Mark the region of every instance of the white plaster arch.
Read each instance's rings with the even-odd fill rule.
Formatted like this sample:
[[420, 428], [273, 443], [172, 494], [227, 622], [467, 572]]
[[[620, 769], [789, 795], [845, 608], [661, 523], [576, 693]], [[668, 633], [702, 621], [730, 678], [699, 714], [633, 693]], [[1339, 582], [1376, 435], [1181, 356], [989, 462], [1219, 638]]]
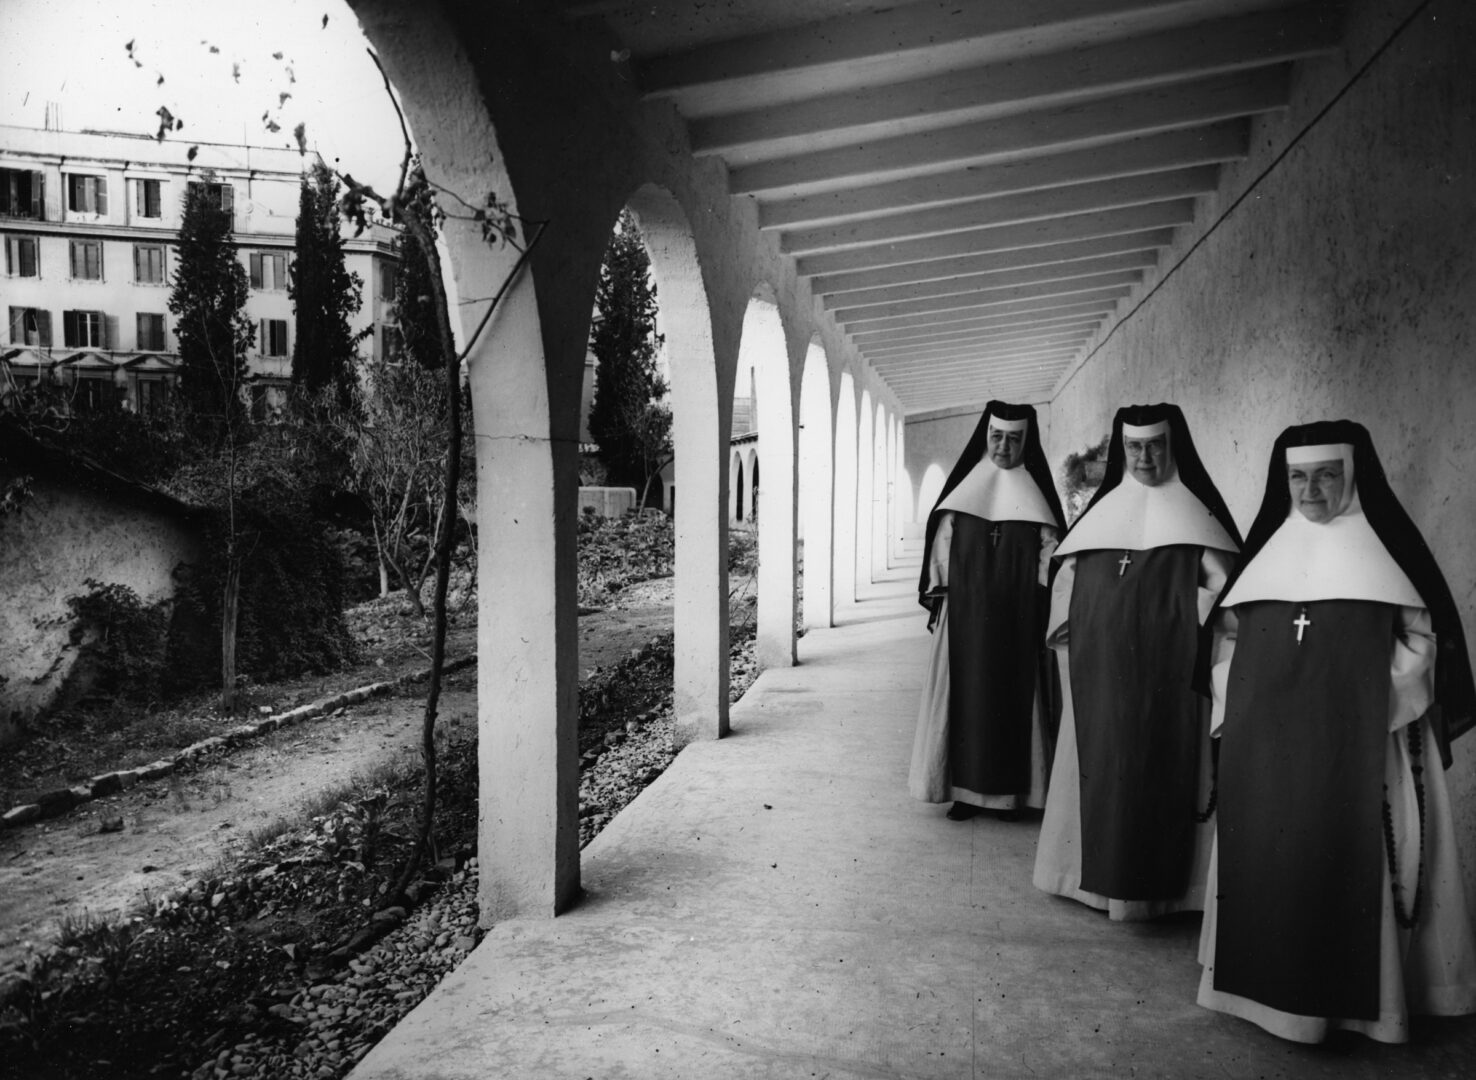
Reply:
[[[441, 236], [465, 328], [477, 326], [491, 297], [513, 280], [481, 337], [472, 346], [466, 362], [475, 422], [478, 508], [478, 702], [480, 913], [483, 926], [517, 915], [552, 916], [578, 895], [577, 624], [575, 593], [578, 392], [555, 394], [551, 374], [572, 335], [585, 336], [598, 263], [570, 267], [571, 294], [584, 290], [584, 312], [562, 333], [548, 316], [551, 297], [541, 290], [535, 260], [519, 269], [517, 248], [486, 244], [475, 222], [449, 218]], [[480, 81], [460, 38], [436, 11], [405, 12], [384, 4], [355, 6], [363, 28], [395, 86], [430, 180], [451, 192], [495, 192], [515, 212], [523, 203], [485, 104]]]
[[758, 287], [745, 312], [737, 370], [753, 369], [755, 394], [754, 410], [759, 439], [749, 473], [758, 506], [758, 599], [756, 657], [760, 668], [792, 665], [795, 660], [794, 616], [796, 603], [795, 482], [795, 424], [788, 343], [783, 320], [772, 289], [766, 283]]
[[885, 402], [878, 401], [874, 433], [875, 478], [873, 496], [873, 550], [874, 576], [880, 576], [880, 571], [890, 568], [890, 527], [895, 487], [892, 469], [893, 453], [892, 414]]
[[799, 478], [800, 530], [803, 540], [804, 589], [803, 594], [803, 620], [806, 628], [825, 628], [833, 625], [833, 530], [834, 448], [828, 359], [821, 341], [813, 339], [807, 348], [801, 379], [801, 393], [799, 453]]
[[711, 309], [689, 217], [671, 192], [653, 183], [639, 187], [627, 201], [645, 240], [658, 299], [670, 373], [676, 484], [680, 496], [676, 505], [675, 592], [673, 606], [674, 642], [674, 701], [679, 745], [697, 738], [718, 738], [728, 733], [728, 592], [727, 587], [728, 431], [732, 409], [721, 407]]
[[857, 431], [856, 551], [855, 572], [858, 589], [872, 582], [874, 573], [873, 550], [874, 531], [873, 522], [873, 505], [876, 483], [876, 462], [874, 430], [877, 418], [877, 410], [869, 388], [863, 388], [861, 392]]
[[836, 605], [855, 603], [856, 595], [857, 537], [857, 510], [859, 501], [858, 420], [855, 380], [850, 370], [842, 370], [839, 379], [839, 388], [835, 407], [834, 566], [833, 580]]

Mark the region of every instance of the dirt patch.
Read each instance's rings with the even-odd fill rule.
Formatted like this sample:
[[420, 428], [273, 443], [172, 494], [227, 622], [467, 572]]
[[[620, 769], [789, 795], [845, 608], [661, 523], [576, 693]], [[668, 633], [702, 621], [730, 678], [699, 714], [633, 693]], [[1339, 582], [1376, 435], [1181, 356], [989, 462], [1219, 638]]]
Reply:
[[[300, 815], [305, 804], [395, 760], [418, 756], [423, 699], [420, 687], [403, 696], [375, 701], [272, 734], [162, 780], [85, 804], [63, 817], [0, 833], [0, 972], [11, 968], [29, 949], [53, 938], [63, 919], [115, 915], [203, 876], [240, 853], [252, 833]], [[670, 581], [644, 583], [616, 604], [579, 618], [581, 674], [616, 665], [671, 630]], [[369, 666], [277, 690], [280, 701], [293, 704], [414, 669], [421, 656], [416, 635], [394, 635], [390, 623], [400, 617], [392, 600], [355, 617], [375, 657]], [[104, 770], [155, 759], [168, 747], [132, 745], [110, 756], [99, 746], [83, 760], [50, 761], [24, 780], [30, 789], [63, 786]], [[439, 713], [442, 725], [476, 724], [476, 674], [472, 668], [448, 678]], [[475, 645], [469, 628], [461, 627], [453, 657]]]

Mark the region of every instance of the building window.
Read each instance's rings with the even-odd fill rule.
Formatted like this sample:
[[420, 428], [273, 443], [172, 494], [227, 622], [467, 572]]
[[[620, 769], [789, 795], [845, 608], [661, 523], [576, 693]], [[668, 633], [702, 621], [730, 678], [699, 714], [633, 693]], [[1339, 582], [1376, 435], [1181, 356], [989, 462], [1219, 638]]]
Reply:
[[155, 179], [140, 179], [134, 181], [136, 197], [135, 208], [137, 217], [144, 219], [162, 219], [162, 181]]
[[66, 174], [68, 209], [73, 212], [106, 215], [108, 211], [106, 178], [101, 176], [77, 174]]
[[382, 326], [382, 356], [385, 361], [392, 363], [400, 363], [404, 357], [404, 339], [398, 326]]
[[44, 220], [44, 174], [38, 171], [11, 169], [0, 169], [0, 215], [38, 220]]
[[260, 326], [260, 344], [261, 352], [264, 356], [275, 357], [284, 357], [288, 355], [287, 334], [287, 322], [283, 319], [262, 319]]
[[103, 250], [101, 241], [72, 240], [70, 246], [71, 278], [78, 280], [103, 280]]
[[164, 377], [150, 378], [139, 377], [137, 381], [136, 390], [136, 409], [139, 414], [149, 414], [159, 412], [164, 408], [168, 391], [168, 383]]
[[135, 284], [165, 284], [165, 245], [137, 244], [134, 249]]
[[204, 199], [206, 205], [218, 209], [233, 213], [233, 187], [229, 184], [211, 182], [195, 181], [190, 183], [190, 189], [202, 191]]
[[39, 277], [39, 250], [37, 237], [7, 236], [5, 240], [5, 271], [8, 276], [17, 277]]
[[166, 350], [164, 315], [149, 313], [138, 313], [136, 317], [137, 321], [137, 348], [141, 351], [162, 351]]
[[72, 402], [72, 406], [75, 411], [83, 413], [95, 413], [116, 406], [119, 400], [118, 390], [111, 377], [106, 375], [87, 374], [78, 376]]
[[272, 291], [280, 291], [286, 289], [288, 260], [286, 255], [258, 252], [251, 252], [249, 256], [250, 284], [253, 289]]
[[391, 302], [395, 299], [395, 294], [397, 283], [397, 268], [392, 264], [380, 262], [380, 287], [379, 296], [381, 300]]
[[10, 307], [9, 311], [10, 325], [10, 344], [15, 345], [47, 347], [52, 346], [50, 311], [26, 307]]
[[68, 348], [106, 348], [106, 321], [103, 313], [98, 311], [64, 311], [64, 346]]
[[261, 382], [250, 385], [250, 412], [253, 420], [260, 423], [275, 423], [281, 420], [285, 411], [286, 393], [284, 386], [269, 382]]

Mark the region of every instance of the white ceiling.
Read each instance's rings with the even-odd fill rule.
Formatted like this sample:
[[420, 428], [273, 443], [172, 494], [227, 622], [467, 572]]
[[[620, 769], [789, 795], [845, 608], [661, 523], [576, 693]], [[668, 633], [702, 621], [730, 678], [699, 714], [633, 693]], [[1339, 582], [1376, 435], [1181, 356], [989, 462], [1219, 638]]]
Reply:
[[1332, 0], [928, 0], [884, 6], [850, 0], [601, 0], [563, 3], [565, 19], [599, 19], [627, 49], [644, 93], [671, 100], [687, 123], [693, 151], [726, 161], [732, 195], [756, 199], [760, 219], [862, 355], [912, 413], [1003, 398], [1041, 400], [1154, 268], [1176, 230], [1194, 221], [1195, 199], [1217, 189], [1221, 165], [1247, 155], [1251, 116], [1286, 108], [1293, 64], [1338, 49], [1342, 5]]

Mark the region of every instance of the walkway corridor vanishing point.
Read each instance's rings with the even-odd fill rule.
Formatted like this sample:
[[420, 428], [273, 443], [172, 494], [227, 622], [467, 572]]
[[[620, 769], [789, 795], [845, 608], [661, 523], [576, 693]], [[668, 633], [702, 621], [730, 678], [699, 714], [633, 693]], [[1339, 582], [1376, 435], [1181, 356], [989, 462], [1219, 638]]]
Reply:
[[494, 927], [472, 956], [362, 1062], [352, 1080], [750, 1078], [1013, 1077], [1451, 1077], [1465, 1075], [1476, 1054], [1476, 1022], [1420, 1023], [1409, 1047], [1385, 1047], [1360, 1039], [1319, 1051], [1284, 1043], [1248, 1025], [1195, 1006], [1197, 918], [1128, 925], [1035, 891], [1030, 880], [1039, 820], [948, 822], [942, 810], [909, 799], [905, 780], [928, 638], [912, 587], [916, 568], [901, 568], [838, 612], [837, 629], [812, 631], [801, 642], [801, 667], [766, 671], [732, 713], [732, 737], [694, 743], [583, 852], [583, 899], [560, 918], [510, 920]]

